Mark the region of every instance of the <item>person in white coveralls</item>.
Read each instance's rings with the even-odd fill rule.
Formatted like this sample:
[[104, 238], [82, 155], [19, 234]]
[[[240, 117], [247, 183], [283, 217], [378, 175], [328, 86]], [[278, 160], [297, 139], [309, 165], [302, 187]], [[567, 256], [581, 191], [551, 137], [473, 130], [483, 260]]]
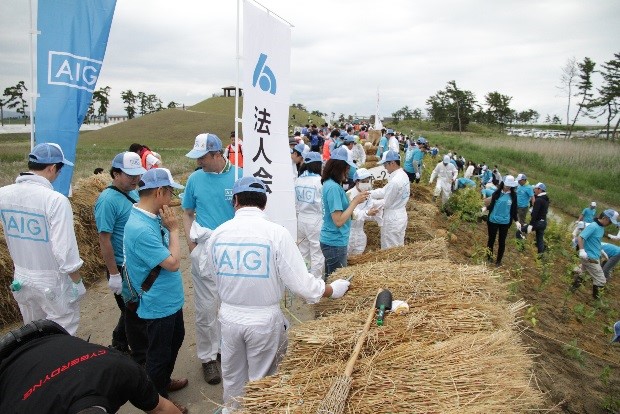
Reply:
[[288, 323], [279, 306], [285, 287], [311, 303], [317, 303], [322, 297], [341, 298], [349, 288], [349, 281], [339, 279], [329, 284], [309, 273], [293, 238], [284, 227], [268, 220], [264, 212], [267, 201], [265, 185], [255, 177], [243, 177], [236, 182], [233, 189], [234, 218], [219, 226], [212, 234], [207, 244], [206, 270], [216, 279], [217, 289], [221, 302], [219, 313], [222, 336], [222, 362], [224, 413], [239, 407], [239, 397], [243, 396], [245, 384], [275, 373], [277, 367], [287, 349], [287, 332]]
[[0, 188], [0, 215], [8, 249], [14, 264], [14, 280], [11, 286], [12, 293], [19, 306], [24, 324], [40, 319], [49, 319], [59, 324], [73, 336], [77, 332], [80, 316], [79, 303], [86, 291], [79, 272], [84, 260], [80, 258], [74, 229], [73, 214], [70, 202], [64, 195], [54, 190], [51, 183], [58, 177], [63, 165], [74, 166], [65, 157], [59, 145], [52, 143], [44, 143], [35, 146], [29, 156], [28, 164], [29, 172], [21, 173], [13, 184]]
[[451, 195], [452, 187], [458, 175], [458, 168], [452, 164], [448, 155], [445, 155], [442, 161], [437, 164], [430, 177], [429, 184], [432, 184], [436, 177], [437, 179], [437, 183], [434, 192], [433, 200], [434, 200], [441, 195], [442, 205], [446, 203]]
[[303, 166], [304, 170], [301, 174], [295, 181], [296, 207], [297, 213], [297, 229], [298, 247], [304, 259], [310, 266], [310, 271], [316, 278], [322, 278], [324, 270], [324, 257], [320, 247], [319, 235], [323, 220], [321, 175], [322, 165], [322, 160], [321, 155], [317, 152], [310, 152], [305, 154]]
[[410, 196], [410, 184], [408, 176], [400, 166], [400, 156], [398, 152], [389, 150], [378, 164], [383, 164], [388, 173], [388, 182], [385, 187], [372, 190], [370, 194], [371, 198], [376, 199], [383, 199], [383, 221], [380, 234], [381, 242], [381, 249], [385, 249], [397, 246], [403, 246], [408, 219], [407, 215], [406, 206]]
[[[375, 220], [380, 226], [382, 223], [382, 214], [383, 200], [374, 200], [370, 198], [356, 206], [352, 216], [351, 228], [348, 247], [348, 256], [358, 255], [364, 253], [367, 243], [367, 237], [364, 231], [364, 222], [368, 220]], [[372, 175], [366, 168], [361, 168], [356, 171], [354, 178], [355, 184], [351, 189], [347, 191], [347, 196], [351, 201], [359, 194], [372, 190]]]

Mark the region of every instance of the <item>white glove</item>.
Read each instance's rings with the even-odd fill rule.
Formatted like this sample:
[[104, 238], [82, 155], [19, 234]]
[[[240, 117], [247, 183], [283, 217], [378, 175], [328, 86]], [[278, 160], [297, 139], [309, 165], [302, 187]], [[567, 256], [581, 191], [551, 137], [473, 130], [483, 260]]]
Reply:
[[418, 172], [415, 173], [415, 178], [418, 179], [420, 179], [420, 173]]
[[533, 209], [531, 206], [528, 211], [530, 212], [528, 213], [532, 213]]
[[69, 302], [72, 303], [79, 301], [84, 295], [86, 291], [85, 287], [81, 278], [78, 283], [72, 282], [71, 297]]
[[518, 221], [516, 221], [515, 224], [516, 224], [516, 228], [520, 231], [521, 231], [521, 223]]
[[350, 283], [349, 281], [342, 279], [338, 279], [333, 282], [329, 285], [331, 286], [333, 291], [331, 296], [329, 297], [334, 299], [341, 298], [346, 293], [349, 287]]
[[587, 260], [588, 258], [588, 256], [585, 250], [586, 249], [580, 249], [579, 252], [579, 258], [583, 260]]
[[533, 227], [532, 225], [528, 225], [527, 228], [527, 233], [531, 233], [533, 231]]
[[485, 206], [481, 208], [481, 212], [483, 213], [487, 211], [487, 207]]
[[433, 181], [431, 180], [429, 180], [429, 185], [431, 185]]
[[117, 295], [120, 295], [122, 291], [122, 279], [120, 274], [111, 274], [108, 283], [109, 288], [111, 292]]

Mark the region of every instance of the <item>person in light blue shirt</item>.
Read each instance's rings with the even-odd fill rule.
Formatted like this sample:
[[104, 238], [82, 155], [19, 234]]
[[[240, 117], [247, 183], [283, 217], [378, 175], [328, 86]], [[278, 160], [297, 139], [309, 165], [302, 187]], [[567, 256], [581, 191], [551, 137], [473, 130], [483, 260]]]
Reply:
[[487, 183], [492, 182], [493, 175], [491, 170], [489, 170], [487, 166], [483, 164], [482, 171], [482, 172], [480, 176], [481, 181], [481, 185], [484, 187]]
[[481, 191], [481, 195], [483, 199], [486, 198], [491, 197], [493, 194], [497, 189], [498, 188], [491, 183], [487, 183], [483, 189]]
[[[231, 203], [233, 186], [235, 181], [235, 167], [224, 157], [221, 140], [215, 135], [210, 133], [203, 133], [196, 137], [193, 149], [185, 155], [189, 158], [195, 159], [200, 169], [192, 173], [188, 179], [182, 201], [184, 229], [190, 253], [192, 278], [194, 290], [196, 313], [196, 345], [197, 355], [202, 364], [204, 380], [212, 386], [221, 382], [221, 375], [216, 363], [220, 340], [220, 326], [217, 318], [218, 302], [216, 282], [213, 277], [201, 275], [200, 266], [200, 255], [213, 230], [223, 223], [234, 217], [234, 209]], [[239, 177], [243, 177], [243, 172], [240, 168], [237, 173]]]
[[517, 212], [520, 223], [526, 223], [526, 219], [528, 211], [530, 206], [533, 206], [534, 202], [534, 194], [533, 187], [527, 182], [527, 178], [525, 174], [521, 173], [517, 175], [517, 179], [518, 185], [516, 190], [517, 196]]
[[517, 204], [515, 188], [518, 185], [513, 176], [507, 175], [499, 184], [496, 191], [491, 197], [490, 203], [488, 207], [489, 215], [487, 221], [488, 234], [487, 251], [487, 260], [492, 263], [492, 254], [496, 237], [499, 232], [498, 246], [498, 250], [495, 263], [497, 267], [501, 266], [501, 263], [505, 249], [505, 241], [510, 227], [513, 220], [517, 222], [517, 227], [520, 227], [517, 216]]
[[321, 250], [325, 259], [325, 279], [338, 268], [347, 266], [347, 254], [351, 222], [351, 216], [356, 206], [369, 197], [369, 191], [358, 194], [350, 203], [342, 186], [347, 180], [349, 169], [354, 166], [349, 160], [346, 148], [341, 147], [334, 150], [323, 169], [321, 181], [323, 188], [322, 200], [323, 208], [323, 222], [319, 238]]
[[594, 220], [596, 216], [596, 209], [597, 205], [594, 201], [590, 203], [590, 206], [585, 208], [582, 212], [577, 221], [582, 221], [585, 223], [592, 223]]
[[607, 281], [600, 263], [601, 251], [601, 241], [604, 235], [604, 227], [612, 223], [617, 225], [618, 221], [618, 212], [611, 209], [606, 209], [600, 216], [587, 226], [577, 237], [577, 242], [579, 249], [579, 257], [581, 261], [581, 272], [577, 274], [571, 287], [571, 292], [575, 291], [580, 287], [583, 282], [582, 273], [586, 272], [591, 276], [593, 283], [592, 295], [594, 299], [599, 299], [601, 291], [604, 287]]
[[386, 135], [386, 130], [382, 128], [382, 135], [379, 142], [376, 154], [381, 160], [382, 154], [388, 150], [388, 139]]
[[605, 254], [607, 256], [607, 260], [602, 269], [607, 282], [609, 281], [613, 272], [613, 269], [620, 260], [620, 246], [615, 245], [610, 243], [602, 243], [601, 249]]
[[136, 187], [141, 177], [146, 171], [142, 166], [140, 156], [133, 152], [123, 152], [114, 157], [110, 171], [112, 179], [112, 184], [101, 192], [94, 206], [94, 215], [97, 228], [101, 255], [107, 270], [108, 285], [113, 294], [118, 307], [121, 313], [117, 324], [112, 333], [112, 347], [122, 352], [129, 353], [131, 347], [131, 356], [138, 364], [144, 364], [148, 343], [145, 324], [131, 309], [127, 309], [121, 294], [123, 285], [121, 276], [124, 259], [123, 248], [124, 229], [133, 205], [140, 199]]
[[417, 149], [416, 145], [412, 144], [407, 147], [405, 153], [404, 162], [402, 167], [404, 171], [407, 175], [411, 184], [415, 181], [415, 169], [413, 163], [413, 159], [414, 153]]
[[419, 137], [417, 141], [417, 146], [414, 150], [412, 157], [412, 165], [414, 170], [415, 178], [415, 182], [419, 184], [423, 167], [423, 159], [427, 152], [429, 151], [428, 142], [424, 137]]
[[[184, 302], [183, 282], [180, 270], [181, 256], [179, 236], [180, 228], [175, 212], [169, 207], [174, 189], [184, 188], [174, 181], [169, 171], [163, 167], [146, 171], [139, 183], [140, 200], [133, 208], [125, 227], [124, 240], [125, 268], [130, 289], [138, 296], [137, 311], [138, 316], [146, 321], [148, 340], [146, 367], [149, 377], [162, 397], [167, 398], [171, 381], [170, 376], [173, 371], [178, 352], [183, 342], [185, 332], [182, 309]], [[187, 386], [187, 380], [183, 378], [182, 382]]]
[[476, 187], [476, 183], [472, 180], [467, 178], [461, 177], [459, 178], [458, 178], [456, 182], [457, 184], [457, 190], [462, 189], [467, 187], [474, 188]]

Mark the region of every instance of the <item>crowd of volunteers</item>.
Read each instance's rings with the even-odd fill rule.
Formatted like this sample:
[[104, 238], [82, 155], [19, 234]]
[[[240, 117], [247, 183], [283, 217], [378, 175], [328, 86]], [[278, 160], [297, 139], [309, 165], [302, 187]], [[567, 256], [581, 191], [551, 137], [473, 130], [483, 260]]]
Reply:
[[[169, 394], [189, 385], [186, 378], [171, 378], [185, 336], [183, 275], [180, 270], [182, 240], [186, 240], [190, 254], [195, 313], [196, 355], [205, 381], [212, 386], [223, 382], [223, 412], [233, 412], [239, 407], [246, 383], [274, 373], [286, 350], [288, 321], [279, 307], [286, 289], [312, 304], [324, 298], [338, 299], [347, 293], [350, 281], [340, 278], [327, 283], [329, 274], [347, 265], [348, 257], [364, 253], [368, 244], [363, 223], [374, 220], [380, 227], [380, 249], [403, 246], [408, 222], [407, 208], [411, 188], [425, 176], [434, 188], [432, 201], [445, 205], [454, 193], [470, 188], [479, 193], [488, 231], [486, 259], [501, 267], [508, 235], [514, 221], [519, 240], [534, 232], [538, 254], [543, 256], [550, 201], [545, 183], [530, 184], [525, 174], [502, 176], [497, 165], [478, 164], [453, 152], [443, 154], [424, 137], [413, 138], [385, 128], [372, 143], [368, 125], [307, 125], [289, 139], [291, 170], [297, 212], [297, 239], [266, 216], [267, 188], [259, 178], [243, 177], [243, 143], [232, 132], [227, 146], [214, 133], [199, 133], [186, 157], [196, 161], [196, 169], [182, 186], [163, 165], [161, 156], [144, 145], [135, 143], [111, 159], [110, 185], [100, 193], [93, 210], [108, 284], [120, 313], [112, 335], [111, 349], [73, 342], [80, 318], [79, 304], [86, 291], [79, 275], [82, 264], [74, 229], [72, 208], [67, 198], [51, 188], [64, 165], [73, 165], [56, 143], [38, 144], [29, 155], [28, 168], [13, 184], [0, 188], [0, 210], [8, 248], [16, 268], [11, 289], [26, 324], [50, 320], [54, 325], [38, 332], [27, 346], [18, 347], [7, 360], [24, 361], [35, 347], [56, 349], [59, 357], [69, 360], [78, 352], [102, 355], [100, 362], [109, 360], [109, 373], [137, 372], [123, 397], [111, 396], [114, 386], [90, 399], [87, 389], [73, 400], [67, 399], [66, 407], [113, 412], [127, 400], [145, 411], [167, 413], [188, 412], [181, 403], [169, 400]], [[620, 246], [602, 242], [606, 225], [618, 225], [618, 213], [610, 208], [597, 214], [595, 201], [578, 216], [573, 239], [581, 261], [571, 291], [581, 287], [586, 272], [592, 279], [594, 299], [599, 297], [620, 258]], [[10, 402], [24, 411], [47, 394], [33, 392], [32, 398]], [[374, 168], [367, 163], [367, 149], [376, 146], [378, 161]], [[170, 205], [174, 197], [181, 197], [182, 219], [178, 219]], [[0, 370], [0, 391], [11, 389]], [[372, 184], [383, 174], [387, 181], [381, 188]], [[104, 376], [92, 372], [92, 381], [105, 381]], [[40, 363], [42, 375], [52, 365]], [[117, 359], [121, 352], [132, 358]], [[620, 239], [620, 231], [608, 238]]]

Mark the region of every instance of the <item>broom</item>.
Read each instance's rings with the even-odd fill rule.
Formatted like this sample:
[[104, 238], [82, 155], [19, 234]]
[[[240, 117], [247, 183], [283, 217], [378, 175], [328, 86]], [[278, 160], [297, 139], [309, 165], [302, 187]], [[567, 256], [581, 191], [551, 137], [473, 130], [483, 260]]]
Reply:
[[[352, 354], [348, 361], [343, 374], [337, 377], [334, 381], [326, 396], [321, 402], [316, 414], [341, 414], [344, 412], [345, 404], [352, 382], [351, 375], [356, 361], [366, 337], [375, 314], [375, 308], [376, 300], [372, 302], [363, 330], [358, 339]], [[377, 295], [382, 292], [383, 289], [379, 289]]]

